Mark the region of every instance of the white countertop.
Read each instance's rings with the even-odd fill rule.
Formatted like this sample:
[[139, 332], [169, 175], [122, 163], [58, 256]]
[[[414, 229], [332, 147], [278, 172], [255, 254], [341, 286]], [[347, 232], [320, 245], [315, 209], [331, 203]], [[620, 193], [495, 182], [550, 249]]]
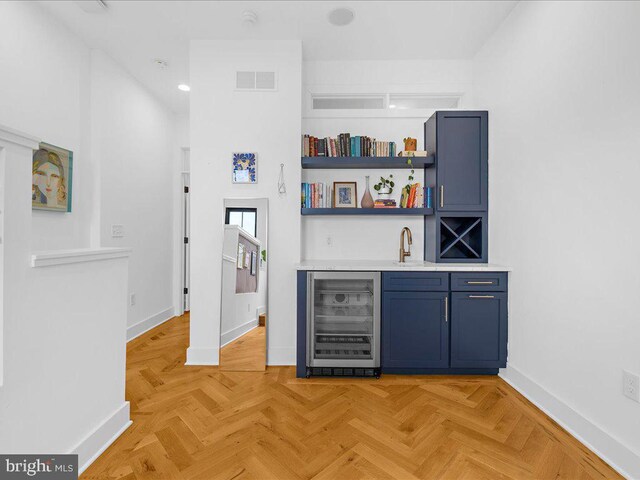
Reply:
[[510, 267], [502, 266], [493, 264], [475, 263], [439, 263], [412, 261], [408, 260], [403, 266], [396, 261], [384, 260], [305, 260], [296, 265], [296, 270], [324, 271], [428, 271], [469, 272], [467, 271], [482, 272], [507, 272], [512, 271]]

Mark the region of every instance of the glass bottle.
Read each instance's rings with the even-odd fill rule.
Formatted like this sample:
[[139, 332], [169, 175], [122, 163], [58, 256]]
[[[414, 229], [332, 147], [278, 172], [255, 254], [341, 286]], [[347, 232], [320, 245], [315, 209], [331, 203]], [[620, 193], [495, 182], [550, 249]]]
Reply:
[[369, 187], [369, 176], [365, 176], [366, 182], [366, 187], [365, 192], [361, 200], [361, 208], [373, 208], [374, 206], [374, 201], [370, 192]]

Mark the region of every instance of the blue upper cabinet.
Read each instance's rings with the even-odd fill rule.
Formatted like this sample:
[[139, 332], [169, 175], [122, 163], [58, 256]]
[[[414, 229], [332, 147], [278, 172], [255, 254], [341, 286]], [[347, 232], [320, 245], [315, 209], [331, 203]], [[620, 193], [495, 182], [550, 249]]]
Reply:
[[382, 368], [401, 368], [406, 369], [429, 368], [445, 368], [449, 366], [449, 334], [447, 304], [448, 292], [400, 291], [385, 291], [383, 295], [382, 336]]
[[488, 111], [437, 111], [425, 124], [425, 150], [435, 154], [436, 172], [435, 206], [439, 212], [461, 212], [486, 211], [488, 207]]

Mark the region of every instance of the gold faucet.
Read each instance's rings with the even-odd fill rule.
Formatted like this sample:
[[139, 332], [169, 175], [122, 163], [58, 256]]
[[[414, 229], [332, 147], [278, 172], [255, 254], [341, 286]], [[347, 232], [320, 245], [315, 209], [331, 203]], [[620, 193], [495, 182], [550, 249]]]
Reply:
[[[400, 236], [399, 263], [405, 263], [405, 257], [411, 255], [411, 251], [412, 237], [411, 231], [408, 227], [404, 227], [401, 232]], [[407, 233], [408, 247], [408, 251], [405, 251], [404, 248], [405, 241], [404, 240], [405, 236], [405, 232]]]

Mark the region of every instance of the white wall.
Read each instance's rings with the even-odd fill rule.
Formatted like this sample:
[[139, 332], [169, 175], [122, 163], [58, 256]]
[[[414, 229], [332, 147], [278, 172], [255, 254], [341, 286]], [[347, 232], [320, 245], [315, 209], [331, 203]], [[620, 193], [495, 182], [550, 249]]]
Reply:
[[[221, 259], [224, 217], [223, 198], [240, 197], [269, 198], [269, 241], [270, 283], [279, 287], [269, 289], [268, 364], [293, 364], [295, 360], [295, 303], [292, 299], [296, 288], [294, 264], [300, 260], [300, 193], [301, 45], [299, 41], [212, 41], [192, 41], [190, 52], [191, 107], [190, 111], [192, 196], [191, 221], [192, 254], [191, 261], [192, 302], [190, 344], [186, 360], [191, 364], [217, 364], [219, 359]], [[263, 70], [277, 70], [278, 91], [274, 92], [241, 92], [235, 90], [235, 70]], [[254, 185], [235, 185], [231, 183], [231, 154], [235, 151], [258, 152], [258, 183]], [[286, 195], [278, 194], [277, 183], [281, 163], [285, 164]]]
[[0, 124], [34, 135], [49, 143], [74, 151], [72, 213], [55, 213], [43, 211], [33, 211], [32, 220], [34, 249], [48, 249], [84, 247], [89, 245], [88, 219], [90, 214], [88, 202], [90, 195], [89, 177], [86, 166], [88, 154], [90, 50], [76, 37], [61, 26], [33, 2], [0, 2], [0, 93]]
[[[94, 49], [91, 56], [92, 144], [92, 160], [98, 167], [99, 214], [92, 219], [99, 224], [99, 241], [101, 246], [110, 247], [124, 246], [134, 248], [130, 260], [129, 293], [136, 295], [136, 304], [129, 307], [127, 324], [135, 335], [162, 321], [173, 316], [173, 281], [174, 227], [173, 220], [174, 198], [181, 194], [175, 180], [176, 149], [174, 139], [175, 117], [153, 96], [103, 52]], [[111, 229], [112, 224], [123, 224], [125, 233], [123, 238], [112, 238]]]
[[31, 269], [29, 262], [34, 242], [31, 220], [31, 201], [28, 195], [22, 196], [29, 188], [31, 180], [32, 148], [37, 147], [37, 142], [20, 145], [5, 141], [6, 135], [0, 127], [0, 148], [6, 182], [2, 185], [2, 192], [13, 201], [6, 203], [3, 211], [4, 235], [2, 241], [4, 250], [2, 308], [4, 351], [4, 380], [0, 388], [0, 451], [10, 453], [75, 452], [79, 454], [79, 464], [83, 466], [129, 424], [129, 404], [124, 400], [127, 258]]
[[633, 2], [521, 2], [474, 60], [476, 107], [490, 110], [490, 261], [514, 266], [510, 281], [509, 366], [504, 375], [544, 405], [556, 418], [631, 477], [640, 479], [640, 405], [622, 396], [622, 369], [640, 373], [640, 295], [637, 209], [640, 202], [638, 153], [640, 149], [640, 60], [638, 56], [640, 4]]
[[[308, 110], [309, 93], [390, 93], [461, 94], [461, 108], [469, 104], [472, 87], [472, 61], [324, 61], [304, 62], [304, 79], [303, 92], [306, 103], [302, 132], [320, 137], [335, 136], [340, 133], [349, 132], [353, 135], [366, 135], [385, 141], [395, 141], [399, 152], [403, 147], [402, 139], [409, 136], [418, 139], [418, 149], [424, 149], [423, 124], [433, 111], [424, 112], [424, 116], [404, 116], [399, 110], [382, 114], [370, 111], [362, 112], [362, 118], [353, 118], [352, 114], [321, 114]], [[422, 217], [324, 217], [305, 216], [302, 220], [302, 259], [376, 259], [397, 260], [400, 230], [407, 225], [413, 233], [412, 260], [424, 260], [424, 229]], [[392, 195], [399, 201], [402, 187], [408, 183], [409, 169], [381, 169], [366, 172], [362, 170], [303, 170], [303, 182], [357, 181], [358, 206], [365, 190], [365, 175], [370, 174], [370, 190], [375, 200], [376, 196], [373, 186], [380, 176], [394, 175], [396, 186]], [[416, 170], [415, 181], [424, 185], [424, 176], [421, 170]]]
[[[0, 389], [0, 450], [7, 452], [78, 451], [83, 465], [129, 421], [128, 405], [124, 400], [124, 373], [128, 282], [139, 297], [130, 322], [142, 317], [154, 322], [166, 319], [159, 313], [172, 315], [172, 249], [171, 174], [174, 167], [173, 142], [173, 116], [119, 67], [100, 53], [94, 53], [33, 2], [1, 2], [0, 15], [0, 123], [25, 132], [39, 139], [74, 151], [73, 208], [70, 214], [32, 211], [29, 198], [19, 193], [29, 191], [31, 164], [29, 147], [24, 149], [22, 161], [9, 157], [7, 147], [0, 154], [6, 157], [5, 183], [1, 192], [8, 200], [3, 211], [3, 255], [4, 383]], [[134, 245], [136, 251], [130, 274], [125, 260], [32, 270], [27, 263], [32, 251], [67, 249], [102, 245]], [[124, 223], [128, 236], [118, 244], [100, 236], [109, 234], [111, 223]]]

